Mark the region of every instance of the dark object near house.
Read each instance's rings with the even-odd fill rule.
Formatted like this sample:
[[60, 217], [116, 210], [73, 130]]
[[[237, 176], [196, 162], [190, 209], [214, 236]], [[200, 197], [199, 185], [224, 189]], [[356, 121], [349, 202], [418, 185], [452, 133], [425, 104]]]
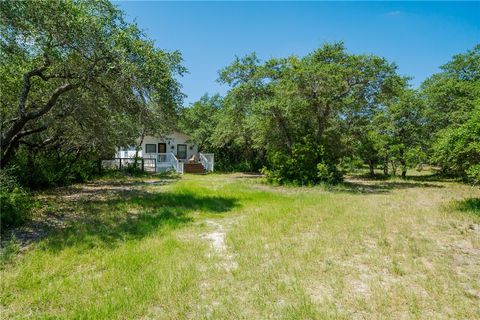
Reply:
[[184, 166], [184, 172], [187, 173], [204, 173], [205, 171], [205, 170], [204, 166], [200, 163], [185, 163]]

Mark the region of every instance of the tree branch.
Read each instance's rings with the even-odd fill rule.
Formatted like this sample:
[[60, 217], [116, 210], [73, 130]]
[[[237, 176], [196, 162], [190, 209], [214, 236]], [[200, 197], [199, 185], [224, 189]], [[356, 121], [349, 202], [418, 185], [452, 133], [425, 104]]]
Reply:
[[[25, 136], [45, 130], [49, 126], [47, 125], [34, 129], [22, 131], [26, 124], [31, 120], [39, 118], [51, 110], [61, 95], [80, 86], [82, 83], [67, 83], [54, 90], [51, 96], [44, 106], [35, 111], [21, 114], [19, 118], [13, 124], [5, 134], [2, 132], [1, 146], [2, 152], [1, 167], [6, 166], [10, 159], [12, 154], [17, 147], [19, 139]], [[41, 128], [45, 127], [45, 129]]]
[[19, 144], [23, 144], [28, 146], [31, 148], [39, 149], [44, 147], [57, 141], [59, 137], [58, 135], [45, 139], [43, 142], [39, 143], [31, 143], [23, 140], [19, 140]]
[[45, 52], [44, 57], [44, 63], [42, 66], [24, 74], [23, 79], [23, 86], [22, 93], [20, 97], [19, 105], [19, 109], [20, 117], [24, 116], [26, 111], [25, 112], [26, 103], [30, 89], [31, 85], [31, 78], [34, 76], [38, 76], [43, 77], [42, 73], [50, 66], [51, 62], [47, 54]]
[[74, 83], [76, 84], [69, 83], [67, 83], [63, 85], [54, 90], [54, 91], [51, 96], [47, 102], [41, 109], [29, 113], [25, 116], [29, 119], [34, 119], [39, 117], [47, 113], [55, 104], [60, 96], [65, 93], [80, 86], [80, 83]]

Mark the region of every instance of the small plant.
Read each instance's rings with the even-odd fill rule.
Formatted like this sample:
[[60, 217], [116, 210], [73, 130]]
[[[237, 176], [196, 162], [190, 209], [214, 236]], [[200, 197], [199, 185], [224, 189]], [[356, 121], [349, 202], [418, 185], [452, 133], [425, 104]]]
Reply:
[[2, 228], [8, 228], [17, 226], [22, 224], [30, 217], [34, 202], [29, 192], [22, 188], [15, 179], [6, 172], [2, 172], [0, 175], [0, 223]]
[[480, 198], [470, 198], [455, 202], [454, 203], [454, 208], [460, 211], [472, 213], [472, 214], [480, 216]]
[[20, 247], [18, 242], [15, 236], [12, 236], [10, 240], [2, 244], [0, 250], [0, 267], [1, 267], [11, 261], [13, 257], [15, 257], [19, 252]]

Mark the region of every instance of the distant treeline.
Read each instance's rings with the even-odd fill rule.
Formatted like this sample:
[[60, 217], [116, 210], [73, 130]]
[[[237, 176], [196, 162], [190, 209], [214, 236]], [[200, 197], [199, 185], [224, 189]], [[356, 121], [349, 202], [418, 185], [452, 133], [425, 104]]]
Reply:
[[193, 136], [202, 149], [217, 154], [217, 169], [254, 171], [263, 170], [272, 181], [280, 183], [311, 184], [322, 181], [333, 182], [341, 180], [343, 172], [366, 164], [373, 175], [376, 167], [386, 175], [406, 176], [408, 168], [419, 168], [427, 164], [437, 167], [440, 173], [473, 181], [480, 181], [480, 45], [465, 53], [456, 55], [441, 68], [441, 72], [430, 77], [416, 90], [412, 89], [407, 78], [399, 75], [395, 64], [377, 56], [349, 54], [342, 43], [327, 44], [303, 57], [293, 56], [260, 62], [254, 53], [234, 60], [232, 64], [221, 70], [219, 80], [231, 88], [225, 96], [205, 96], [188, 108], [183, 109], [180, 119], [181, 128]]

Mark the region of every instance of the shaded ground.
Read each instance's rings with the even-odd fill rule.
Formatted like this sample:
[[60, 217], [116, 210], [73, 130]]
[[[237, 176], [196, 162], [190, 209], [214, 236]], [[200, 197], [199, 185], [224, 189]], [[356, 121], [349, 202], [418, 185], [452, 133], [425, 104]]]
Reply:
[[[111, 180], [102, 180], [60, 188], [52, 189], [37, 195], [38, 207], [33, 216], [32, 220], [23, 226], [11, 230], [7, 230], [2, 240], [7, 243], [13, 236], [18, 243], [22, 252], [32, 243], [38, 242], [48, 235], [52, 235], [48, 242], [52, 245], [56, 242], [62, 242], [69, 237], [71, 232], [78, 232], [82, 228], [82, 235], [76, 235], [76, 242], [86, 242], [85, 238], [92, 234], [96, 234], [106, 242], [113, 242], [115, 238], [123, 237], [127, 234], [139, 236], [143, 235], [149, 231], [143, 229], [140, 235], [132, 226], [139, 224], [149, 224], [152, 230], [158, 227], [160, 223], [175, 221], [179, 223], [192, 220], [184, 216], [184, 212], [200, 208], [207, 211], [220, 212], [233, 206], [235, 202], [231, 199], [222, 199], [214, 197], [200, 197], [190, 194], [153, 193], [145, 189], [149, 187], [161, 187], [172, 183], [177, 179], [165, 177], [157, 178], [153, 177], [144, 179], [132, 178], [119, 181]], [[105, 215], [99, 216], [98, 212], [104, 207], [113, 208], [134, 204], [138, 207], [129, 211], [129, 215], [123, 217], [113, 216], [115, 221], [110, 221]], [[157, 208], [166, 209], [154, 216], [147, 214], [139, 214], [139, 212]], [[176, 210], [167, 210], [172, 207]]]

